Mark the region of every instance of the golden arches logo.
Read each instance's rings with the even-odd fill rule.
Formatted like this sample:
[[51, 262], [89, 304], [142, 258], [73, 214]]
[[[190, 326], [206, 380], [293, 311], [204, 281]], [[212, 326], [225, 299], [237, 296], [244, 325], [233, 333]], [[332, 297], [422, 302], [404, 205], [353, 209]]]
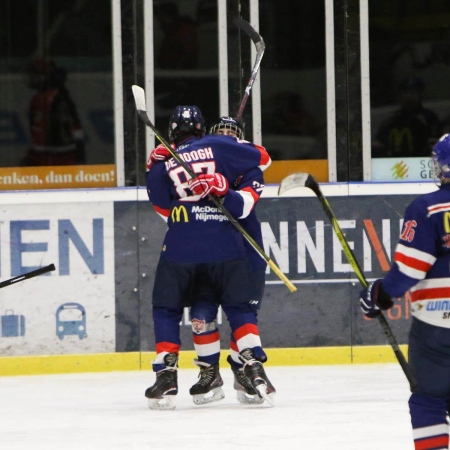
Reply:
[[450, 233], [450, 212], [446, 211], [443, 218], [444, 224], [444, 226], [446, 233]]
[[404, 141], [406, 142], [407, 152], [412, 153], [414, 149], [413, 137], [410, 129], [408, 128], [399, 129], [395, 128], [389, 132], [388, 141], [389, 139], [388, 145], [390, 152], [391, 156], [395, 155], [402, 154], [402, 145]]
[[184, 222], [189, 222], [189, 218], [188, 213], [185, 206], [181, 204], [181, 206], [172, 208], [171, 217], [172, 222], [181, 222], [181, 219], [183, 216]]

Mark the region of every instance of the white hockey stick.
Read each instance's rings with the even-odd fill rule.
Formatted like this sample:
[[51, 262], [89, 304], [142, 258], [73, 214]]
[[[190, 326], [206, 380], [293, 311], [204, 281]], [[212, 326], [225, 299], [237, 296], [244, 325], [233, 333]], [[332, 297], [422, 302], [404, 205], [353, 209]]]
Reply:
[[[352, 250], [351, 250], [327, 199], [323, 195], [317, 182], [313, 176], [307, 173], [295, 173], [283, 179], [280, 184], [278, 194], [280, 195], [290, 189], [300, 187], [305, 187], [311, 189], [315, 194], [319, 200], [340, 242], [345, 254], [357, 277], [363, 287], [367, 288], [369, 284], [354, 255]], [[411, 392], [415, 388], [416, 384], [406, 360], [384, 315], [380, 309], [380, 314], [376, 315], [388, 341], [391, 346], [402, 369], [410, 384]]]
[[257, 76], [265, 49], [265, 44], [263, 39], [250, 23], [241, 18], [236, 18], [233, 22], [236, 26], [243, 30], [251, 39], [254, 43], [256, 48], [256, 57], [254, 65], [246, 88], [235, 118], [238, 122], [242, 121], [243, 112], [244, 110], [252, 88]]
[[[197, 175], [193, 172], [191, 168], [169, 144], [165, 140], [153, 124], [148, 116], [146, 108], [145, 93], [144, 89], [136, 85], [132, 85], [132, 89], [138, 114], [141, 119], [147, 126], [151, 128], [157, 138], [164, 146], [170, 154], [186, 171], [191, 178], [195, 178]], [[255, 250], [268, 264], [276, 275], [281, 279], [291, 292], [295, 292], [297, 289], [294, 284], [290, 281], [257, 243], [223, 205], [219, 198], [214, 195], [210, 195], [209, 197], [214, 203], [252, 246]]]

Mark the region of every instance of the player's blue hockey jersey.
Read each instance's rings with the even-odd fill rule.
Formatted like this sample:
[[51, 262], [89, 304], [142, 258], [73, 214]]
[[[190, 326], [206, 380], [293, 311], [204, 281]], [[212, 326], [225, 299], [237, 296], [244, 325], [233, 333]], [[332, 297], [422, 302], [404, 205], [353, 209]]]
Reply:
[[[261, 194], [265, 186], [262, 170], [258, 168], [249, 172], [236, 183], [235, 184], [234, 189], [242, 192], [251, 191], [256, 201]], [[240, 219], [239, 222], [242, 226], [259, 246], [259, 247], [263, 248], [263, 243], [261, 225], [256, 214], [255, 208], [254, 207], [246, 217]], [[247, 254], [250, 260], [252, 270], [264, 270], [268, 264], [246, 239], [244, 244], [247, 248]]]
[[[189, 177], [186, 170], [172, 157], [164, 163], [155, 163], [147, 173], [146, 180], [149, 197], [156, 211], [167, 220], [169, 227], [163, 245], [161, 257], [179, 262], [219, 262], [247, 256], [246, 247], [243, 236], [211, 200], [201, 199], [190, 191], [188, 185]], [[230, 185], [230, 189], [223, 199], [223, 206], [237, 219], [247, 218], [252, 211], [262, 189], [262, 172], [272, 161], [264, 148], [245, 141], [238, 141], [235, 137], [219, 135], [208, 135], [200, 139], [191, 138], [179, 145], [176, 151], [196, 174], [218, 172], [226, 177]], [[238, 190], [233, 190], [234, 185], [239, 185]]]
[[406, 291], [411, 290], [412, 306], [411, 304], [412, 315], [424, 322], [438, 326], [450, 328], [450, 185], [445, 184], [437, 191], [420, 196], [411, 203], [406, 210], [400, 239], [395, 251], [394, 262], [390, 270], [383, 280], [383, 288], [391, 297], [401, 297]]

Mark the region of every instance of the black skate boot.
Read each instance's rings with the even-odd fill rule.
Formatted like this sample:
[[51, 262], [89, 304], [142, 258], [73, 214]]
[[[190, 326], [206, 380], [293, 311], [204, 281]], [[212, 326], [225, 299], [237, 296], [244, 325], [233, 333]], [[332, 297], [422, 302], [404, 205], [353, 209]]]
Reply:
[[259, 396], [257, 392], [253, 387], [249, 379], [244, 372], [243, 367], [238, 368], [229, 354], [227, 361], [230, 365], [234, 376], [234, 382], [233, 386], [236, 391], [237, 396], [237, 400], [241, 403], [246, 404], [260, 404], [264, 402], [264, 399]]
[[272, 406], [274, 406], [274, 396], [276, 391], [267, 376], [263, 367], [262, 362], [257, 360], [252, 349], [248, 348], [240, 352], [239, 358], [244, 365], [244, 373], [248, 378], [251, 384], [261, 398], [265, 400]]
[[[225, 397], [224, 393], [222, 389], [223, 383], [219, 370], [219, 363], [211, 365], [194, 359], [194, 363], [200, 368], [199, 379], [190, 389], [190, 393], [193, 397], [193, 402], [198, 405], [219, 401]], [[212, 395], [207, 396], [205, 395], [212, 391]]]
[[148, 399], [148, 405], [150, 409], [169, 410], [175, 409], [175, 397], [178, 393], [177, 372], [177, 367], [178, 355], [174, 353], [168, 353], [164, 358], [165, 368], [157, 372], [156, 373], [156, 380], [154, 384], [145, 391], [145, 395]]

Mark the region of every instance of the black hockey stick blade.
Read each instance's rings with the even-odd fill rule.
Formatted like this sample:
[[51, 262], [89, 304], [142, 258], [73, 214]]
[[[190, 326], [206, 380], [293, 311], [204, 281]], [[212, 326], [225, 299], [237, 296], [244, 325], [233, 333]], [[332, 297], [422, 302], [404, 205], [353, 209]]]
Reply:
[[250, 23], [243, 19], [239, 17], [233, 20], [233, 22], [236, 26], [244, 31], [250, 38], [254, 43], [258, 52], [258, 49], [262, 49], [263, 52], [265, 48], [265, 44], [263, 39], [260, 35], [253, 27]]
[[0, 283], [0, 288], [3, 288], [17, 283], [18, 282], [38, 276], [48, 272], [56, 270], [55, 269], [55, 265], [53, 264], [49, 264], [51, 265], [46, 266], [12, 278], [8, 280], [1, 282]]
[[[340, 227], [337, 219], [329, 203], [322, 193], [318, 183], [311, 174], [303, 173], [297, 173], [288, 176], [280, 182], [279, 195], [290, 189], [298, 187], [305, 187], [310, 189], [315, 193], [332, 225], [334, 231], [340, 242], [344, 252], [358, 279], [363, 287], [367, 288], [369, 284], [354, 255]], [[376, 316], [385, 334], [385, 336], [393, 351], [402, 369], [410, 384], [411, 392], [416, 387], [416, 383], [405, 358], [385, 317], [381, 311]]]
[[252, 88], [257, 76], [265, 49], [265, 44], [263, 39], [250, 23], [241, 18], [237, 18], [233, 20], [234, 24], [245, 32], [251, 39], [255, 45], [257, 54], [256, 53], [256, 58], [249, 80], [242, 99], [235, 117], [238, 122], [242, 122], [243, 113], [249, 97]]

